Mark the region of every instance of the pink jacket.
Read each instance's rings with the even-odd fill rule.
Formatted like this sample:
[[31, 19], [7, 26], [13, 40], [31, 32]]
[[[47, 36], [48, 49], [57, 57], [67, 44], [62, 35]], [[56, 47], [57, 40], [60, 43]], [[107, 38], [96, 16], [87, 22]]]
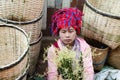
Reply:
[[[91, 49], [89, 45], [88, 45], [84, 39], [78, 38], [77, 38], [79, 41], [81, 45], [81, 50], [83, 54], [83, 60], [84, 74], [84, 80], [93, 80], [94, 78], [94, 74], [93, 66], [92, 62], [93, 64], [92, 60]], [[58, 76], [57, 67], [55, 63], [53, 62], [53, 58], [56, 57], [55, 47], [53, 45], [49, 48], [48, 53], [48, 80], [58, 80]], [[59, 46], [60, 49], [62, 49], [63, 45], [62, 47], [61, 42], [59, 39], [57, 42]]]

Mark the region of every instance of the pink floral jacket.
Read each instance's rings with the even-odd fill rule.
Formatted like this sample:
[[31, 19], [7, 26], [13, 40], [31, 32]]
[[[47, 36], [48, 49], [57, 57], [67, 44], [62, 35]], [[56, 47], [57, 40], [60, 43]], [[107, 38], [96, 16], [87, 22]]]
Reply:
[[[79, 41], [81, 46], [81, 50], [83, 54], [83, 61], [84, 73], [83, 77], [84, 75], [84, 80], [93, 80], [94, 78], [93, 61], [92, 63], [92, 60], [91, 49], [89, 45], [87, 44], [85, 40], [81, 38], [77, 38]], [[55, 47], [52, 45], [48, 50], [48, 78], [47, 76], [48, 80], [59, 80], [58, 77], [57, 67], [53, 60], [54, 58], [55, 57], [56, 57]], [[61, 50], [63, 46], [62, 45], [60, 40], [60, 38], [57, 42], [59, 46], [59, 47]]]

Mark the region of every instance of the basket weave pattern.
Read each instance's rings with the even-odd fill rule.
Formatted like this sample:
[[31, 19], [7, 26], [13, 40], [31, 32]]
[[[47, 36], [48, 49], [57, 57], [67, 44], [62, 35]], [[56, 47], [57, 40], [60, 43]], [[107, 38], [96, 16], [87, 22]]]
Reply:
[[[120, 5], [120, 0], [114, 0], [116, 1], [112, 0], [97, 0], [99, 1], [93, 0], [88, 0], [90, 4], [96, 8], [105, 12], [107, 12], [114, 15], [119, 15], [120, 17], [120, 12], [119, 14], [120, 10], [119, 8], [120, 6], [119, 3]], [[114, 6], [114, 7], [113, 8], [113, 6]]]
[[[90, 8], [85, 5], [84, 6], [84, 10], [83, 10], [85, 14], [83, 19], [83, 23], [82, 34], [87, 37], [93, 39], [97, 40], [107, 45], [113, 49], [117, 48], [120, 44], [120, 26], [119, 28], [120, 24], [120, 20], [119, 19], [115, 19], [111, 18], [98, 14], [90, 9]], [[92, 5], [92, 2], [95, 7], [97, 6], [93, 3], [97, 2], [94, 0], [91, 1], [92, 0], [87, 0], [90, 1], [90, 2]]]
[[31, 37], [30, 40], [31, 38], [30, 42], [32, 43], [32, 42], [37, 40], [38, 39], [41, 32], [42, 23], [42, 19], [34, 23], [25, 25], [16, 25], [18, 26], [25, 30], [27, 34]]
[[92, 53], [93, 64], [95, 72], [96, 71], [100, 71], [103, 67], [106, 61], [109, 49], [110, 48], [106, 45], [96, 40], [84, 37], [84, 38], [89, 45], [90, 45]]
[[[12, 28], [4, 27], [0, 27], [0, 31], [1, 29], [0, 34], [0, 39], [1, 37], [0, 42], [0, 48], [1, 46], [0, 51], [2, 52], [0, 52], [2, 56], [0, 56], [0, 66], [3, 66], [11, 63], [16, 60], [21, 56], [22, 56], [22, 55], [25, 51], [27, 49], [28, 45], [27, 43], [28, 43], [25, 35], [19, 31]], [[7, 61], [6, 59], [7, 57]]]
[[[106, 57], [108, 53], [108, 47], [104, 49], [101, 49], [94, 47], [91, 46], [92, 52], [94, 52], [94, 55], [97, 55], [93, 57], [93, 63], [100, 63], [101, 61], [105, 61], [103, 60], [107, 58]], [[94, 65], [94, 70], [99, 71], [102, 69], [105, 63], [106, 62], [104, 62], [98, 65]]]
[[29, 54], [30, 60], [30, 66], [29, 71], [28, 71], [31, 76], [35, 71], [37, 62], [39, 57], [40, 49], [41, 41], [39, 41], [35, 44], [30, 46]]
[[[3, 25], [0, 25], [0, 52], [1, 50], [0, 55], [0, 80], [2, 79], [3, 80], [14, 80], [22, 74], [23, 74], [24, 71], [28, 63], [28, 56], [26, 52], [27, 51], [29, 46], [28, 47], [28, 42], [27, 38], [24, 33], [25, 32], [20, 32], [23, 31], [21, 28], [13, 27], [15, 28], [10, 28], [11, 24], [10, 26], [6, 25], [7, 26]], [[26, 56], [23, 56], [24, 55]]]
[[19, 19], [21, 21], [22, 20], [23, 21], [28, 20], [29, 21], [34, 19], [40, 16], [40, 12], [41, 13], [43, 8], [44, 0], [0, 0], [0, 18], [11, 19], [9, 20], [13, 19], [11, 20]]
[[0, 80], [2, 79], [3, 80], [14, 80], [20, 76], [22, 75], [26, 68], [28, 64], [28, 59], [26, 54], [26, 57], [18, 64], [13, 67], [10, 68], [2, 71], [0, 71]]
[[119, 65], [120, 61], [120, 45], [119, 47], [111, 51], [111, 52], [108, 57], [107, 63], [112, 66], [118, 69], [120, 69], [120, 63]]
[[[25, 31], [28, 35], [30, 38], [30, 43], [32, 43], [38, 39], [41, 32], [42, 23], [42, 19], [40, 19], [40, 20], [36, 22], [23, 25], [21, 24], [14, 24], [17, 26], [25, 30]], [[5, 24], [6, 23], [7, 25], [7, 21], [5, 22], [0, 21], [0, 24]]]
[[[24, 30], [29, 35], [30, 39], [30, 44], [31, 44], [38, 40], [40, 36], [41, 32], [42, 22], [43, 20], [41, 19], [43, 14], [41, 16], [41, 14], [43, 11], [44, 4], [44, 0], [0, 0], [0, 18], [6, 21], [2, 21], [1, 19], [0, 23], [5, 24], [11, 23], [11, 22], [15, 25]], [[2, 32], [1, 35], [2, 33], [1, 37], [2, 36], [6, 35], [7, 32], [11, 34], [7, 34], [7, 35], [7, 39], [8, 38], [12, 37], [16, 39], [9, 39], [11, 40], [6, 43], [10, 46], [9, 47], [7, 46], [7, 52], [10, 52], [11, 50], [11, 53], [7, 53], [7, 55], [4, 55], [4, 58], [0, 56], [0, 65], [9, 64], [13, 61], [17, 59], [23, 53], [22, 50], [23, 50], [27, 47], [26, 46], [25, 44], [28, 42], [24, 42], [27, 40], [24, 40], [20, 34], [14, 30], [13, 29], [12, 33], [7, 29], [4, 34]], [[0, 77], [1, 78], [4, 80], [8, 79], [13, 80], [19, 76], [19, 75], [23, 73], [28, 63], [28, 62], [27, 58], [25, 58], [14, 68], [14, 67], [5, 71], [1, 72]], [[32, 74], [35, 69], [35, 66], [37, 62], [38, 56], [39, 58], [40, 45], [40, 41], [39, 41], [33, 45], [31, 45], [29, 50], [30, 66], [30, 73]], [[3, 53], [6, 53], [6, 51], [1, 45], [1, 51], [2, 49]], [[7, 40], [5, 38], [1, 38], [1, 41], [5, 42], [3, 41]], [[6, 60], [5, 57], [8, 57], [9, 60]], [[25, 23], [25, 24], [20, 24], [19, 25], [19, 21], [21, 23]], [[16, 42], [17, 39], [21, 41]], [[3, 79], [6, 75], [7, 78]], [[30, 22], [28, 23], [26, 25], [26, 23], [26, 22]], [[12, 34], [15, 33], [14, 35], [9, 35]], [[22, 42], [23, 42], [23, 44], [19, 44]], [[8, 74], [12, 73], [11, 74], [11, 75]], [[10, 54], [13, 53], [12, 55]], [[19, 54], [14, 54], [17, 53]], [[20, 71], [17, 70], [19, 69]], [[25, 57], [27, 57], [26, 55]], [[2, 77], [1, 75], [2, 73]], [[37, 20], [38, 19], [40, 20]], [[9, 43], [11, 44], [8, 44]], [[7, 71], [9, 72], [6, 72]]]

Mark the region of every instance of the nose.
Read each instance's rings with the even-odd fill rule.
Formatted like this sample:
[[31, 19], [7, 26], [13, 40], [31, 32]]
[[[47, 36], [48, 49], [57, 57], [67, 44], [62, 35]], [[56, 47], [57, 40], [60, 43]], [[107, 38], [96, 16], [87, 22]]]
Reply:
[[65, 36], [68, 37], [70, 36], [69, 32], [66, 32]]

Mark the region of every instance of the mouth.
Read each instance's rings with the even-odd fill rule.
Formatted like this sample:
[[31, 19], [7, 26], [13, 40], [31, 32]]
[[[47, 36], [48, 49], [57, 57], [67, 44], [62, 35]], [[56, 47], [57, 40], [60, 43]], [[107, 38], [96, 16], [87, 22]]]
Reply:
[[70, 39], [65, 39], [66, 42], [70, 42], [72, 40]]

